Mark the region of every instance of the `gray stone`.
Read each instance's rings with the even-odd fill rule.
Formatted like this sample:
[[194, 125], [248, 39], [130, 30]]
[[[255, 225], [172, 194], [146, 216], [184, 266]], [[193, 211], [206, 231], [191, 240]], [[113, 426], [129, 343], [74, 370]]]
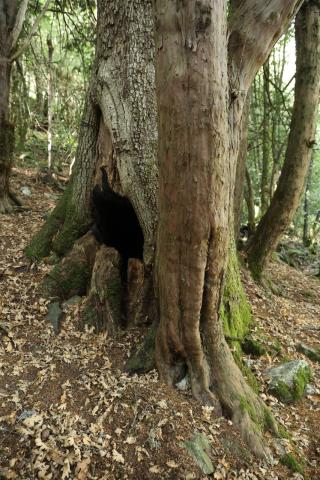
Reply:
[[37, 411], [33, 410], [24, 410], [17, 418], [18, 421], [22, 421], [26, 419], [36, 415], [37, 413]]
[[20, 190], [23, 195], [28, 196], [28, 197], [32, 195], [30, 188], [28, 186], [24, 186], [20, 188], [22, 189]]
[[204, 474], [209, 475], [214, 472], [214, 468], [212, 462], [210, 458], [211, 448], [210, 442], [204, 433], [200, 433], [194, 435], [191, 439], [183, 442], [183, 446], [185, 447], [192, 457], [196, 462]]
[[52, 324], [55, 334], [59, 333], [61, 324], [61, 320], [63, 313], [61, 309], [58, 301], [49, 304], [48, 308], [48, 312], [46, 316], [46, 319]]
[[315, 395], [320, 393], [316, 387], [310, 384], [307, 384], [305, 391], [305, 394], [309, 396]]
[[312, 376], [311, 370], [307, 362], [303, 360], [293, 360], [267, 370], [264, 375], [271, 379], [269, 386], [269, 391], [280, 400], [287, 403], [293, 402], [303, 397], [305, 393], [306, 387]]
[[80, 300], [81, 302], [81, 297], [77, 295], [75, 295], [69, 298], [69, 299], [62, 303], [62, 308], [64, 309], [69, 306], [75, 305], [75, 304], [79, 303]]
[[189, 375], [187, 375], [175, 385], [177, 389], [182, 390], [180, 391], [185, 391], [189, 389], [190, 387], [190, 382]]

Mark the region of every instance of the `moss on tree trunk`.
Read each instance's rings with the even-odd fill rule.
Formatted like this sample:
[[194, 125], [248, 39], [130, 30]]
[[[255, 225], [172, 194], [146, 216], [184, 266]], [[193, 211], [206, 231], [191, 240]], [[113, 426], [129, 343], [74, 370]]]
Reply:
[[27, 247], [25, 252], [28, 258], [38, 260], [48, 256], [52, 250], [53, 239], [65, 219], [68, 200], [69, 201], [70, 185], [59, 200], [56, 206], [47, 219], [42, 227], [32, 239]]
[[240, 343], [244, 338], [248, 332], [252, 318], [251, 309], [245, 294], [241, 281], [239, 266], [235, 248], [230, 247], [229, 252], [229, 257], [227, 269], [226, 280], [224, 288], [223, 300], [220, 312], [223, 322], [224, 332], [227, 339], [235, 344], [240, 351]]
[[57, 297], [62, 300], [66, 300], [74, 295], [84, 295], [87, 291], [91, 276], [96, 254], [99, 244], [90, 232], [76, 242], [73, 248], [65, 258], [54, 267], [44, 280], [42, 287], [43, 292], [46, 297]]

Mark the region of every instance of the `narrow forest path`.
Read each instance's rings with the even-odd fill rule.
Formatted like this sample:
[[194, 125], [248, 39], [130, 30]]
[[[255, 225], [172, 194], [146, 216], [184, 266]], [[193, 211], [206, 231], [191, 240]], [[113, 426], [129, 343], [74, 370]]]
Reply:
[[[78, 304], [66, 308], [61, 331], [57, 336], [46, 318], [46, 302], [41, 296], [38, 286], [50, 266], [44, 262], [39, 265], [30, 265], [24, 256], [24, 248], [43, 220], [44, 213], [54, 206], [56, 192], [36, 179], [35, 171], [15, 171], [13, 182], [16, 192], [24, 185], [30, 188], [31, 196], [24, 197], [25, 205], [31, 208], [12, 216], [0, 215], [0, 479], [137, 479], [206, 479], [181, 444], [196, 432], [204, 432], [212, 442], [212, 460], [215, 468], [214, 479], [288, 479], [301, 478], [280, 464], [277, 454], [291, 449], [288, 440], [270, 441], [276, 460], [274, 466], [266, 466], [254, 460], [246, 450], [230, 421], [214, 418], [211, 409], [199, 407], [188, 391], [173, 391], [158, 382], [157, 373], [129, 377], [120, 370], [140, 332], [122, 332], [114, 339], [79, 330], [77, 320]], [[274, 263], [270, 272], [275, 283], [282, 288], [281, 296], [268, 294], [252, 282], [248, 275], [244, 273], [244, 283], [252, 305], [255, 318], [254, 334], [274, 351], [256, 359], [246, 359], [261, 382], [261, 394], [278, 419], [292, 435], [297, 449], [306, 459], [305, 470], [311, 480], [320, 479], [320, 364], [308, 360], [314, 372], [313, 393], [295, 405], [283, 405], [267, 393], [262, 374], [265, 369], [285, 358], [306, 358], [295, 349], [298, 342], [320, 347], [320, 282], [282, 263]]]

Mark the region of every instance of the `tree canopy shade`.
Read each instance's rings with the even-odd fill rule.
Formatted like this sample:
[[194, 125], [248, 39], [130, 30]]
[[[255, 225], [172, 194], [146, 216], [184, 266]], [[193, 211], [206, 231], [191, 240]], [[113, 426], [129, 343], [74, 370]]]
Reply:
[[[263, 403], [247, 384], [231, 353], [223, 333], [222, 302], [228, 257], [237, 271], [232, 231], [236, 165], [241, 137], [241, 125], [248, 90], [258, 69], [266, 60], [274, 44], [289, 24], [302, 2], [274, 0], [267, 2], [248, 0], [236, 4], [228, 25], [226, 1], [187, 1], [181, 4], [171, 0], [156, 0], [153, 18], [153, 2], [136, 0], [132, 10], [127, 2], [110, 2], [99, 0], [98, 5], [98, 28], [96, 57], [82, 122], [82, 128], [72, 181], [55, 210], [28, 249], [29, 256], [47, 255], [52, 247], [62, 255], [87, 228], [90, 221], [90, 200], [93, 185], [100, 182], [100, 166], [105, 166], [112, 189], [126, 195], [136, 210], [144, 235], [145, 281], [143, 291], [143, 312], [154, 321], [157, 366], [163, 381], [173, 386], [188, 371], [194, 396], [203, 403], [214, 406], [217, 414], [222, 411], [233, 420], [254, 452], [262, 458], [269, 455], [260, 435], [261, 428], [267, 427], [276, 430], [275, 422]], [[97, 272], [104, 256], [99, 253], [94, 260], [85, 245], [91, 242], [87, 234], [77, 242], [76, 248], [81, 251], [81, 268], [75, 264], [77, 256], [72, 253], [51, 273], [51, 284], [73, 285], [66, 278], [75, 279], [75, 272], [84, 289], [93, 268], [95, 301], [105, 302], [97, 287]], [[236, 282], [231, 298], [239, 298], [240, 284]], [[155, 122], [158, 109], [158, 130]], [[158, 163], [155, 155], [158, 143]], [[156, 72], [156, 87], [154, 81], [154, 67]]]

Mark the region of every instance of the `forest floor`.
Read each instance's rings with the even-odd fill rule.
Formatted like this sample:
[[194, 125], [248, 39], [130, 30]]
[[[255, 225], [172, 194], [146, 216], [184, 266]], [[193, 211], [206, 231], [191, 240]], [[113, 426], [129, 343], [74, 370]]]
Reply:
[[[267, 345], [277, 345], [275, 354], [268, 353], [257, 359], [247, 358], [260, 384], [260, 395], [272, 409], [276, 419], [292, 434], [292, 441], [265, 437], [275, 455], [273, 466], [259, 462], [250, 456], [230, 420], [214, 418], [212, 411], [197, 404], [188, 391], [172, 390], [161, 384], [155, 371], [145, 375], [130, 377], [122, 371], [123, 363], [142, 334], [138, 331], [120, 332], [115, 339], [79, 330], [77, 320], [79, 305], [67, 306], [60, 334], [55, 334], [51, 324], [46, 319], [46, 300], [40, 296], [39, 284], [51, 266], [44, 262], [30, 265], [24, 255], [25, 247], [44, 220], [44, 214], [54, 206], [57, 192], [37, 179], [36, 171], [15, 169], [12, 185], [17, 193], [24, 185], [29, 187], [32, 196], [23, 196], [25, 206], [29, 208], [14, 215], [0, 215], [0, 479], [138, 479], [266, 479], [270, 480], [302, 478], [300, 474], [291, 472], [279, 462], [280, 454], [294, 450], [303, 458], [306, 477], [313, 480], [320, 479], [320, 365], [307, 359], [314, 372], [313, 384], [314, 393], [294, 405], [283, 404], [267, 393], [263, 372], [270, 366], [286, 359], [305, 358], [295, 349], [298, 342], [320, 347], [320, 281], [280, 262], [272, 265], [269, 273], [282, 294], [268, 293], [253, 282], [247, 273], [243, 272], [243, 280], [254, 312], [253, 334]], [[215, 471], [210, 477], [203, 475], [182, 444], [197, 432], [204, 432], [212, 443], [211, 456]]]

